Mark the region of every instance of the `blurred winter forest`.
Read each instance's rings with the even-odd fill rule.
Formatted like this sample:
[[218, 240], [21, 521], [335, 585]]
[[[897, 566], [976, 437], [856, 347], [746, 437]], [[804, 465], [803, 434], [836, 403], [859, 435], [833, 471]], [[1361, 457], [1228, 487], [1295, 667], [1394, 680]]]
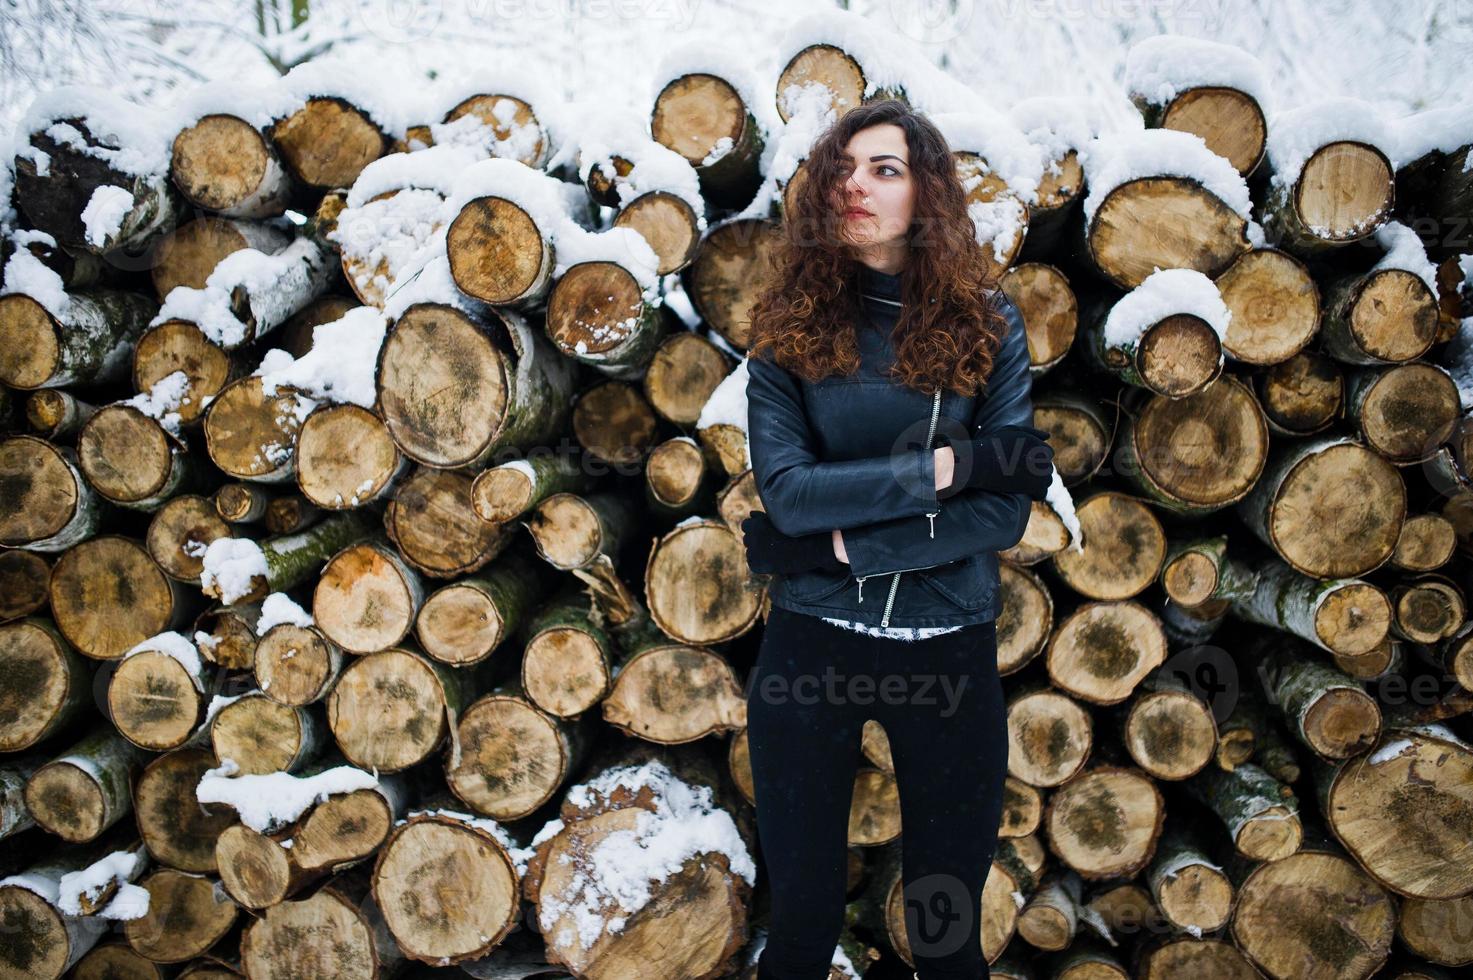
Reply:
[[[798, 17], [835, 4], [827, 0], [186, 0], [4, 0], [0, 10], [0, 133], [10, 132], [35, 93], [66, 84], [103, 84], [138, 103], [167, 103], [174, 88], [226, 77], [257, 84], [310, 59], [341, 58], [413, 81], [514, 60], [575, 99], [625, 90], [632, 105], [647, 101], [645, 76], [665, 49], [702, 36], [761, 67], [784, 28]], [[1107, 120], [1132, 114], [1118, 87], [1128, 46], [1145, 36], [1173, 33], [1237, 44], [1263, 61], [1283, 108], [1333, 94], [1357, 96], [1399, 114], [1467, 100], [1473, 73], [1473, 0], [858, 0], [841, 4], [918, 43], [936, 63], [1000, 107], [1031, 95], [1067, 95], [1097, 101]]]

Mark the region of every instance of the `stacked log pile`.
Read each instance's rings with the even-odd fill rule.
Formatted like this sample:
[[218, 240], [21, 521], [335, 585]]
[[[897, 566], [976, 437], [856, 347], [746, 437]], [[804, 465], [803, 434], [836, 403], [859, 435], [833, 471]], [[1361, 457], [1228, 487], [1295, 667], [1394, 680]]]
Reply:
[[[0, 977], [395, 976], [448, 967], [476, 977], [753, 977], [769, 913], [759, 866], [743, 689], [769, 604], [745, 562], [739, 522], [759, 507], [744, 435], [746, 319], [807, 145], [829, 116], [885, 94], [912, 101], [943, 125], [1002, 286], [1026, 315], [1037, 425], [1052, 432], [1060, 480], [1003, 560], [999, 660], [1008, 693], [1009, 776], [1001, 841], [982, 901], [983, 949], [996, 977], [1444, 977], [1473, 960], [1473, 618], [1473, 272], [1468, 120], [1434, 111], [1396, 120], [1342, 100], [1271, 115], [1247, 53], [1201, 59], [1224, 77], [1180, 83], [1183, 48], [1142, 46], [1128, 75], [1145, 130], [1101, 134], [1070, 104], [1035, 99], [1002, 113], [840, 14], [795, 29], [779, 77], [760, 82], [685, 50], [648, 107], [571, 110], [517, 77], [442, 85], [412, 111], [310, 64], [250, 99], [202, 90], [171, 111], [144, 109], [88, 89], [42, 95], [29, 113], [6, 191], [0, 349]], [[850, 819], [851, 894], [832, 976], [909, 975], [895, 772], [882, 727], [869, 726]]]

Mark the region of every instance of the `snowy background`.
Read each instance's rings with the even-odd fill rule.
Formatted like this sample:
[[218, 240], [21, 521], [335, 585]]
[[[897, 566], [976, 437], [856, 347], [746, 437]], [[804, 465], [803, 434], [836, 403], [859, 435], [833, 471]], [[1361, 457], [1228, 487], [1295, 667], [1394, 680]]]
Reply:
[[[0, 134], [10, 134], [35, 93], [67, 84], [101, 84], [135, 101], [161, 105], [199, 82], [228, 78], [252, 85], [271, 80], [304, 60], [343, 59], [410, 86], [427, 77], [488, 67], [520, 69], [571, 100], [614, 97], [622, 89], [629, 105], [648, 112], [650, 72], [666, 49], [703, 38], [772, 78], [771, 54], [786, 25], [807, 14], [836, 6], [832, 0], [171, 0], [11, 0], [0, 6]], [[1097, 105], [1107, 124], [1136, 117], [1120, 88], [1126, 50], [1139, 39], [1167, 32], [1236, 44], [1262, 60], [1275, 91], [1274, 111], [1328, 96], [1355, 95], [1397, 115], [1468, 100], [1473, 71], [1473, 0], [856, 0], [844, 5], [917, 44], [931, 60], [1004, 110], [1017, 99], [1038, 95], [1072, 96]]]

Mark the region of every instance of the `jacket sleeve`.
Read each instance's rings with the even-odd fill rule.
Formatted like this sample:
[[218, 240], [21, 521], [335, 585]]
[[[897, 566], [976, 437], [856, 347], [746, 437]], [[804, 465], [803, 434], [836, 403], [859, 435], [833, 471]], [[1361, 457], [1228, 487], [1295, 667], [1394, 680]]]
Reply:
[[[939, 503], [933, 538], [930, 521], [923, 517], [908, 516], [872, 523], [862, 527], [841, 529], [852, 575], [862, 576], [938, 566], [986, 551], [1003, 550], [1016, 544], [1024, 533], [1031, 510], [1031, 499], [1024, 493], [969, 488]], [[1033, 425], [1032, 380], [1025, 327], [1019, 310], [999, 289], [997, 293], [1010, 327], [999, 349], [999, 357], [978, 404], [970, 429], [974, 435], [985, 434], [1009, 425]]]
[[818, 461], [799, 381], [764, 355], [747, 358], [748, 437], [753, 472], [759, 497], [776, 530], [791, 536], [849, 528], [873, 522], [876, 514], [921, 518], [937, 509], [934, 449], [922, 447], [902, 450], [892, 455], [842, 461]]

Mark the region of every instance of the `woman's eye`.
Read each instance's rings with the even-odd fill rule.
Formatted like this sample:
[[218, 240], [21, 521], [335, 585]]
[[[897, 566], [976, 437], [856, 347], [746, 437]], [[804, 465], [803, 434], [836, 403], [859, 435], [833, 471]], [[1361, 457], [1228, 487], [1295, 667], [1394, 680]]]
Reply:
[[888, 165], [882, 165], [879, 169], [882, 171], [889, 171], [893, 175], [898, 175], [900, 171]]

